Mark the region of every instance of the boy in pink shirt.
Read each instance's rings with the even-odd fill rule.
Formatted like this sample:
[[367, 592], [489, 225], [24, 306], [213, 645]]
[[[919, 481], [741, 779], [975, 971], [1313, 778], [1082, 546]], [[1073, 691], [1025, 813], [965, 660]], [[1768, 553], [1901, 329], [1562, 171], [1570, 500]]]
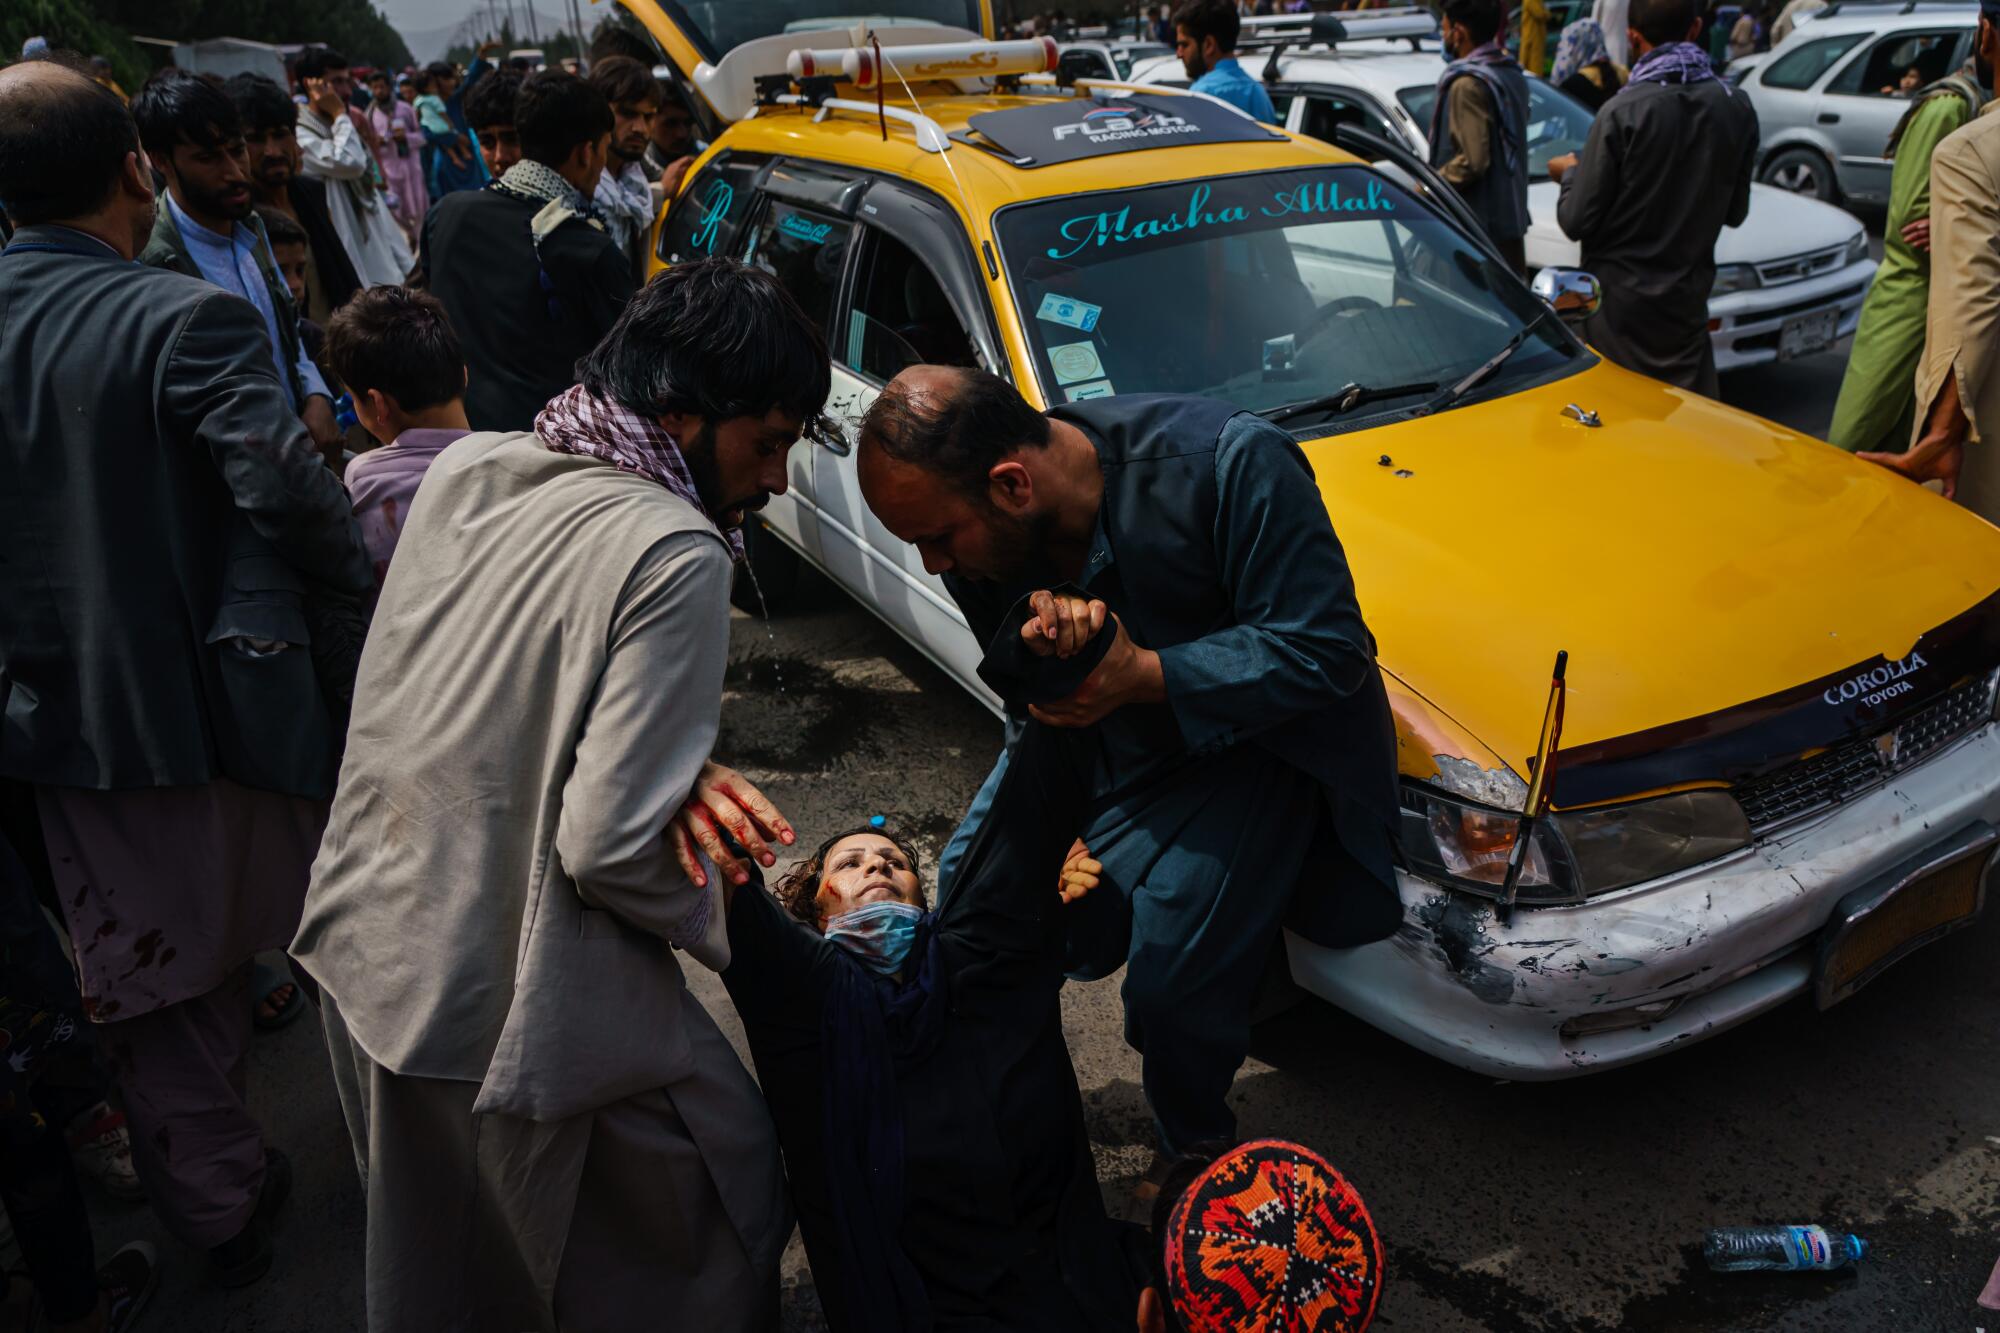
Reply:
[[348, 391], [359, 423], [383, 445], [351, 461], [345, 473], [355, 513], [379, 588], [385, 578], [400, 530], [430, 463], [449, 445], [470, 432], [462, 400], [467, 374], [459, 344], [440, 301], [427, 293], [395, 286], [377, 286], [362, 291], [329, 318], [323, 356]]

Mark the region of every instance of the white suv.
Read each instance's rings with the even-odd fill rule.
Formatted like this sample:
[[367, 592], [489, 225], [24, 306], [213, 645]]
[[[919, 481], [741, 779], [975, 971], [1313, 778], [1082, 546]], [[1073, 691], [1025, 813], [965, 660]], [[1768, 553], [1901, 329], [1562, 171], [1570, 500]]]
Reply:
[[[1729, 370], [1820, 352], [1853, 331], [1875, 269], [1862, 223], [1838, 207], [1758, 184], [1744, 225], [1724, 230], [1716, 245], [1717, 277], [1710, 299], [1710, 327], [1718, 370]], [[1445, 59], [1435, 50], [1393, 50], [1383, 43], [1366, 50], [1324, 48], [1280, 53], [1278, 77], [1265, 83], [1288, 129], [1331, 141], [1340, 125], [1351, 125], [1427, 158], [1429, 112]], [[1530, 78], [1529, 160], [1531, 168], [1583, 146], [1593, 115], [1585, 106], [1542, 80]], [[1558, 185], [1544, 178], [1530, 180], [1526, 256], [1531, 269], [1578, 266], [1581, 250], [1557, 225]], [[1169, 59], [1135, 67], [1134, 78], [1163, 84], [1185, 82], [1178, 60]], [[1261, 52], [1240, 51], [1238, 56], [1246, 72], [1261, 78], [1270, 57]]]

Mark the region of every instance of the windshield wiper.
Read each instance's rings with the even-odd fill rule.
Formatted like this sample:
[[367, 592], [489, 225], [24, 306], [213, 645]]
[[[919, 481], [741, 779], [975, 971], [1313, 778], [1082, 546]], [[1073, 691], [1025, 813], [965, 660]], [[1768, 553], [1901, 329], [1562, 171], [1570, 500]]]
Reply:
[[1364, 404], [1433, 391], [1438, 388], [1438, 383], [1434, 381], [1391, 386], [1373, 387], [1350, 383], [1332, 393], [1259, 411], [1256, 414], [1273, 423], [1279, 423], [1314, 412], [1347, 413]]
[[1461, 379], [1449, 386], [1419, 409], [1417, 415], [1428, 415], [1444, 410], [1491, 377], [1504, 363], [1522, 347], [1536, 328], [1546, 319], [1555, 317], [1554, 308], [1545, 305], [1507, 343], [1498, 353]]

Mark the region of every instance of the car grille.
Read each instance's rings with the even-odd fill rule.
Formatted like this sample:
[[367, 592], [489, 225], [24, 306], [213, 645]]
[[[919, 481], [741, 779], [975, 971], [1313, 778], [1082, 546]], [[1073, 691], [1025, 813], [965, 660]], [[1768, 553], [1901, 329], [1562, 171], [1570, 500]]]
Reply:
[[1915, 765], [1993, 716], [1994, 675], [1990, 674], [1958, 688], [1893, 728], [1858, 738], [1765, 775], [1737, 783], [1732, 789], [1755, 833], [1833, 806], [1873, 787], [1891, 775]]
[[1843, 267], [1847, 248], [1844, 244], [1827, 250], [1801, 255], [1790, 256], [1755, 266], [1760, 284], [1766, 287], [1780, 285], [1801, 280], [1833, 271]]

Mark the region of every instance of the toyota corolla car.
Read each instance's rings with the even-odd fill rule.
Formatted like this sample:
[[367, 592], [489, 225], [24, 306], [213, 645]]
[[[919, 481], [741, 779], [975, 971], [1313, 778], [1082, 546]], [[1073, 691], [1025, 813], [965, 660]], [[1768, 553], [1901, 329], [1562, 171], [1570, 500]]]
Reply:
[[[1842, 1000], [1900, 957], [1980, 913], [2000, 820], [2000, 531], [1916, 486], [1797, 433], [1604, 363], [1502, 264], [1414, 156], [1396, 178], [1332, 144], [1256, 124], [1208, 98], [1048, 80], [1056, 50], [984, 42], [974, 0], [901, 0], [922, 24], [782, 34], [802, 5], [733, 0], [701, 10], [628, 0], [724, 125], [655, 231], [656, 266], [726, 254], [768, 267], [824, 326], [834, 361], [831, 410], [852, 423], [893, 374], [918, 360], [990, 367], [1039, 404], [1165, 389], [1213, 394], [1278, 421], [1301, 442], [1353, 569], [1393, 706], [1403, 795], [1400, 884], [1406, 920], [1393, 940], [1337, 952], [1290, 940], [1293, 975], [1309, 990], [1445, 1060], [1500, 1076], [1549, 1079], [1655, 1056], [1801, 995]], [[796, 447], [787, 491], [765, 510], [751, 558], [765, 576], [810, 561], [981, 699], [977, 646], [943, 586], [864, 506], [849, 440]], [[1553, 771], [1553, 816], [1522, 832], [1552, 660], [1568, 652], [1568, 708]], [[1525, 835], [1519, 909], [1495, 911], [1505, 861]]]
[[[1718, 370], [1728, 370], [1822, 352], [1853, 331], [1875, 268], [1862, 222], [1837, 207], [1779, 188], [1757, 185], [1743, 226], [1723, 229], [1716, 246], [1717, 275], [1709, 303], [1711, 337]], [[1364, 49], [1318, 47], [1279, 53], [1244, 50], [1239, 56], [1247, 72], [1262, 78], [1271, 58], [1279, 62], [1277, 77], [1266, 83], [1289, 129], [1330, 140], [1337, 125], [1352, 125], [1427, 156], [1430, 113], [1445, 58], [1433, 51], [1397, 51], [1371, 40]], [[1583, 147], [1593, 117], [1587, 107], [1540, 79], [1530, 79], [1529, 161], [1532, 169]], [[1524, 245], [1531, 268], [1574, 267], [1581, 247], [1562, 232], [1556, 216], [1559, 187], [1544, 177], [1529, 184], [1530, 227]], [[1157, 60], [1137, 65], [1134, 78], [1184, 83], [1178, 62]]]

